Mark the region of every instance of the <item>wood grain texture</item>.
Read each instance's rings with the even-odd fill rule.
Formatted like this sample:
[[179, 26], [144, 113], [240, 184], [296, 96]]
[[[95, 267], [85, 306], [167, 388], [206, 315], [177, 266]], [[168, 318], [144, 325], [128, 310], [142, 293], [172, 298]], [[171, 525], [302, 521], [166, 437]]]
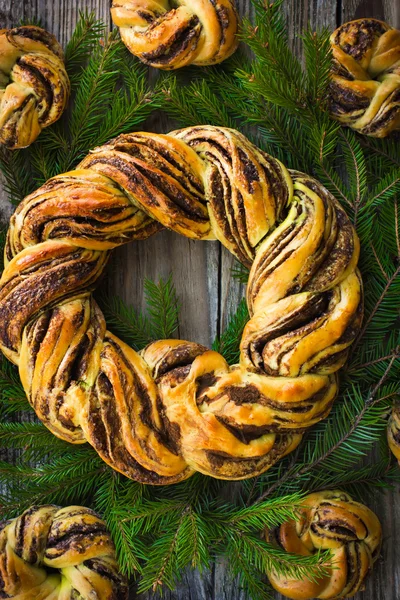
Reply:
[[[109, 266], [106, 285], [128, 302], [139, 308], [144, 306], [143, 283], [145, 276], [154, 279], [167, 276], [171, 270], [182, 307], [179, 337], [210, 345], [216, 334], [220, 333], [243, 295], [244, 289], [231, 276], [230, 271], [234, 263], [232, 255], [215, 242], [194, 242], [165, 231], [144, 242], [133, 243], [116, 251]], [[309, 22], [313, 28], [326, 27], [333, 30], [340, 22], [369, 15], [385, 20], [400, 28], [400, 0], [285, 0], [284, 7], [292, 46], [297, 52], [301, 51], [300, 34]], [[72, 32], [80, 10], [93, 10], [110, 28], [109, 0], [0, 0], [0, 27], [10, 27], [25, 19], [40, 18], [43, 26], [56, 35], [63, 45], [67, 42]], [[400, 537], [400, 512], [399, 491], [395, 490], [377, 498], [371, 497], [370, 506], [379, 516], [383, 524], [385, 538], [381, 561], [363, 594], [358, 595], [359, 600], [400, 600], [400, 553], [398, 541]], [[226, 575], [226, 562], [220, 561], [204, 574], [187, 571], [173, 592], [165, 592], [164, 597], [168, 600], [249, 600], [238, 587], [237, 582], [229, 580]], [[163, 116], [150, 119], [142, 129], [166, 132], [177, 125]], [[250, 0], [238, 0], [241, 15], [251, 16]], [[3, 218], [8, 216], [4, 193], [0, 192], [0, 205]], [[137, 598], [141, 600], [158, 600], [160, 595], [148, 593]], [[131, 598], [136, 598], [133, 590]]]

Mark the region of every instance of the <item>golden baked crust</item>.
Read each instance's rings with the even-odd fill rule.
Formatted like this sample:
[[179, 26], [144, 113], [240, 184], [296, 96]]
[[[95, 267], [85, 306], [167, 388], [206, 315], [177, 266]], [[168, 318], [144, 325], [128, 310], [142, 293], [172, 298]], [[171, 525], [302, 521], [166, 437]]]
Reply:
[[0, 143], [11, 149], [26, 147], [36, 140], [42, 129], [58, 120], [65, 108], [69, 97], [70, 85], [63, 61], [63, 52], [55, 37], [46, 31], [36, 26], [23, 26], [12, 29], [0, 29]]
[[400, 31], [391, 27], [387, 23], [371, 18], [365, 18], [342, 24], [330, 37], [333, 54], [333, 63], [330, 88], [330, 110], [333, 117], [360, 133], [374, 137], [384, 137], [393, 131], [400, 129]]
[[201, 66], [217, 64], [229, 57], [237, 48], [238, 19], [233, 0], [181, 0], [174, 4], [175, 8], [171, 8], [168, 0], [113, 0], [111, 13], [114, 24], [119, 27], [122, 40], [129, 50], [143, 62], [154, 67], [167, 70], [176, 69], [189, 64]]
[[400, 404], [398, 401], [394, 406], [391, 416], [389, 420], [387, 433], [389, 446], [394, 455], [400, 463]]
[[[150, 484], [169, 484], [185, 479], [197, 471], [222, 479], [244, 479], [263, 472], [298, 445], [306, 429], [328, 415], [337, 392], [337, 374], [360, 327], [363, 307], [361, 278], [356, 268], [360, 244], [348, 217], [332, 195], [318, 182], [305, 174], [287, 170], [280, 162], [257, 148], [236, 130], [201, 125], [164, 135], [141, 132], [124, 135], [92, 151], [75, 170], [52, 178], [20, 204], [11, 219], [5, 254], [5, 269], [0, 282], [0, 340], [2, 352], [19, 367], [22, 384], [37, 415], [54, 434], [72, 443], [90, 442], [106, 463], [129, 477]], [[138, 354], [107, 330], [104, 318], [90, 293], [104, 269], [110, 249], [134, 239], [144, 239], [163, 226], [194, 239], [217, 239], [251, 269], [247, 293], [250, 319], [243, 332], [239, 365], [229, 366], [221, 355], [196, 343], [180, 340], [157, 340]]]
[[268, 571], [268, 576], [273, 587], [284, 596], [297, 600], [309, 600], [316, 598], [325, 600], [351, 597], [357, 592], [363, 589], [364, 581], [379, 554], [382, 537], [381, 525], [377, 517], [369, 508], [355, 501], [346, 493], [338, 490], [320, 492], [308, 495], [301, 503], [302, 508], [296, 521], [288, 521], [277, 528], [266, 532], [267, 540], [278, 545], [288, 552], [305, 556], [313, 554], [316, 550], [330, 550], [333, 560], [326, 565], [330, 571], [323, 578], [316, 578], [312, 581], [308, 579], [290, 579]]
[[71, 506], [63, 508], [51, 505], [31, 507], [18, 517], [0, 524], [0, 596], [17, 600], [90, 600], [95, 598], [99, 600], [127, 600], [128, 596], [127, 580], [119, 572], [113, 543], [104, 523], [92, 510], [78, 506]]

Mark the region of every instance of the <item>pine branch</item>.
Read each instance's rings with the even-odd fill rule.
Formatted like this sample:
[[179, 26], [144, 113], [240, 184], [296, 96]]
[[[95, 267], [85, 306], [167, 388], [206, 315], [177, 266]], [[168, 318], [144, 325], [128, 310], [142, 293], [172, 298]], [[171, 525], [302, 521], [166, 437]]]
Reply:
[[229, 530], [227, 532], [226, 556], [231, 561], [236, 559], [240, 566], [241, 571], [243, 568], [243, 561], [238, 559], [238, 556], [242, 557], [248, 564], [253, 565], [258, 572], [262, 574], [272, 570], [279, 575], [290, 578], [301, 578], [306, 577], [310, 579], [315, 579], [324, 575], [328, 572], [328, 568], [326, 564], [329, 559], [329, 554], [325, 553], [318, 553], [308, 556], [302, 556], [288, 553], [281, 548], [275, 547], [263, 540], [258, 535], [243, 533], [239, 531]]
[[96, 509], [105, 518], [116, 548], [117, 557], [121, 571], [129, 577], [133, 576], [137, 572], [141, 571], [140, 559], [144, 556], [145, 551], [143, 545], [137, 536], [132, 536], [125, 520], [119, 518], [118, 509], [121, 505], [125, 506], [128, 505], [133, 506], [141, 499], [143, 492], [143, 486], [135, 482], [125, 480], [115, 471], [108, 469], [102, 476], [99, 482], [94, 499]]
[[166, 281], [161, 278], [157, 284], [146, 278], [144, 284], [146, 302], [150, 320], [150, 327], [152, 339], [166, 339], [172, 337], [179, 325], [179, 314], [180, 306], [172, 278], [172, 273]]
[[207, 124], [212, 122], [216, 125], [234, 128], [236, 123], [222, 104], [221, 105], [220, 98], [213, 91], [208, 83], [206, 78], [194, 79], [189, 85], [179, 84], [176, 74], [162, 77], [161, 90], [163, 97], [163, 102], [169, 115], [177, 119], [182, 125], [189, 126], [196, 124]]
[[110, 92], [114, 89], [119, 76], [121, 62], [122, 43], [118, 40], [115, 32], [109, 35], [103, 47], [99, 45], [91, 55], [88, 63], [82, 75], [74, 100], [74, 105], [69, 120], [70, 137], [67, 152], [61, 156], [60, 165], [61, 171], [67, 171], [90, 150], [96, 130], [101, 126], [110, 102]]
[[230, 509], [226, 505], [222, 521], [229, 527], [239, 528], [241, 532], [249, 533], [275, 527], [286, 521], [295, 519], [298, 515], [298, 511], [302, 504], [303, 494], [297, 492], [286, 496], [282, 496], [239, 509]]
[[89, 503], [94, 494], [100, 475], [106, 467], [96, 453], [86, 447], [84, 450], [76, 449], [72, 452], [49, 461], [44, 466], [32, 467], [22, 459], [14, 466], [6, 462], [0, 462], [0, 483], [7, 491], [4, 497], [9, 500], [2, 505], [1, 513], [3, 517], [7, 516], [9, 508], [13, 510], [16, 502], [21, 511], [33, 504], [59, 503], [64, 505], [70, 503]]
[[86, 65], [94, 49], [98, 45], [105, 34], [105, 26], [103, 22], [95, 17], [95, 12], [83, 11], [80, 10], [78, 20], [73, 33], [66, 47], [64, 56], [68, 75], [71, 83], [71, 87], [73, 90], [79, 85], [83, 67]]
[[178, 327], [180, 306], [171, 274], [166, 281], [161, 278], [156, 284], [147, 278], [144, 283], [144, 290], [146, 302], [146, 314], [138, 312], [134, 307], [127, 305], [120, 297], [108, 295], [102, 295], [98, 297], [99, 303], [104, 312], [106, 321], [123, 340], [137, 350], [142, 349], [152, 341], [159, 339], [164, 339], [172, 337]]
[[16, 205], [27, 195], [34, 189], [34, 184], [29, 163], [26, 150], [17, 150], [13, 151], [7, 150], [4, 146], [0, 145], [0, 170], [4, 177], [4, 189], [11, 203]]
[[24, 26], [35, 26], [43, 28], [43, 24], [41, 19], [40, 17], [31, 16], [31, 17], [22, 19], [17, 23], [17, 27]]
[[365, 499], [365, 503], [368, 505], [371, 496], [371, 492], [381, 491], [383, 489], [392, 488], [394, 484], [400, 483], [400, 474], [397, 466], [393, 466], [391, 462], [391, 457], [387, 457], [372, 464], [358, 467], [336, 477], [329, 475], [329, 482], [321, 480], [315, 482], [310, 488], [310, 492], [320, 491], [326, 489], [330, 489], [345, 488], [354, 498]]
[[140, 313], [133, 307], [126, 304], [119, 296], [101, 295], [98, 299], [100, 305], [104, 313], [108, 326], [127, 343], [132, 346], [135, 350], [139, 350], [143, 348], [152, 341], [151, 324], [149, 320], [144, 314]]
[[100, 145], [121, 134], [131, 132], [151, 114], [154, 110], [160, 106], [159, 89], [149, 90], [147, 83], [147, 72], [143, 64], [132, 56], [126, 49], [122, 49], [123, 54], [123, 60], [120, 64], [120, 72], [123, 88], [114, 91], [111, 105], [104, 115], [99, 130], [94, 130], [93, 135], [89, 143], [93, 146]]
[[240, 283], [246, 285], [248, 281], [249, 275], [249, 269], [243, 265], [238, 261], [236, 261], [234, 265], [231, 269], [231, 276], [235, 279]]
[[249, 319], [249, 315], [246, 300], [242, 299], [235, 313], [231, 317], [227, 326], [221, 336], [216, 338], [213, 343], [212, 349], [222, 354], [228, 363], [229, 364], [236, 364], [239, 362], [240, 352], [240, 343], [244, 327]]
[[332, 53], [330, 43], [330, 31], [326, 28], [319, 32], [315, 32], [309, 27], [302, 37], [305, 57], [306, 83], [307, 94], [309, 98], [309, 108], [313, 111], [315, 106], [326, 108], [328, 96], [327, 92], [330, 80], [330, 72], [332, 60]]
[[21, 384], [18, 372], [14, 366], [3, 357], [0, 357], [0, 412], [1, 416], [9, 416], [19, 412], [20, 411], [29, 410], [30, 406], [26, 397], [25, 393]]
[[242, 37], [253, 51], [258, 59], [253, 64], [252, 74], [249, 78], [247, 73], [241, 70], [237, 73], [246, 86], [250, 93], [255, 89], [268, 101], [284, 108], [295, 114], [304, 109], [307, 104], [306, 99], [306, 80], [299, 61], [290, 51], [283, 16], [280, 8], [281, 2], [267, 5], [261, 0], [253, 0], [256, 16], [256, 28], [249, 21], [244, 20]]
[[243, 555], [235, 545], [231, 544], [232, 550], [226, 558], [226, 563], [231, 577], [235, 582], [239, 590], [242, 590], [252, 600], [274, 600], [273, 591], [267, 582], [266, 576], [256, 569], [251, 562], [249, 564], [247, 556]]
[[355, 192], [353, 203], [354, 212], [353, 219], [354, 226], [357, 226], [358, 211], [367, 189], [367, 178], [366, 165], [363, 151], [361, 145], [354, 134], [349, 128], [341, 132], [341, 139], [343, 142], [343, 155], [347, 171], [347, 176], [349, 180], [349, 188]]

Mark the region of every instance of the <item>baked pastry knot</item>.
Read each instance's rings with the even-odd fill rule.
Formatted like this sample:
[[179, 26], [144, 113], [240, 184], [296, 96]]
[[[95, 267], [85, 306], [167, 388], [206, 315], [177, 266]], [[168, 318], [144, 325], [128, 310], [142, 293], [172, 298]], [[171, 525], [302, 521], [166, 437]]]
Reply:
[[78, 506], [71, 506], [63, 508], [51, 505], [31, 507], [15, 519], [1, 523], [0, 528], [0, 597], [19, 600], [127, 600], [128, 596], [127, 580], [119, 572], [113, 543], [104, 523], [92, 510]]
[[58, 120], [65, 108], [69, 97], [70, 85], [63, 61], [63, 52], [55, 37], [46, 31], [36, 26], [23, 26], [12, 29], [0, 29], [0, 143], [11, 149], [23, 148], [34, 142], [42, 130]]
[[180, 0], [174, 3], [172, 8], [167, 0], [113, 0], [111, 11], [114, 24], [119, 27], [122, 40], [129, 50], [143, 62], [154, 67], [167, 70], [175, 69], [191, 64], [201, 66], [217, 64], [229, 57], [237, 48], [238, 17], [232, 0]]
[[400, 402], [397, 402], [394, 407], [391, 415], [389, 420], [387, 434], [389, 446], [392, 452], [400, 464]]
[[277, 528], [266, 533], [267, 540], [294, 554], [308, 556], [319, 550], [329, 550], [332, 558], [326, 565], [328, 573], [322, 577], [316, 577], [312, 580], [306, 579], [290, 579], [268, 571], [268, 576], [273, 587], [284, 596], [296, 600], [310, 600], [316, 598], [325, 600], [351, 597], [364, 588], [364, 582], [379, 554], [382, 536], [381, 526], [377, 517], [369, 508], [355, 501], [346, 493], [339, 490], [311, 493], [302, 502], [302, 507], [296, 520], [286, 522]]
[[333, 55], [333, 64], [331, 72], [330, 97], [330, 107], [331, 115], [342, 123], [365, 135], [381, 138], [400, 128], [400, 31], [391, 27], [387, 23], [371, 18], [365, 18], [343, 24], [330, 36]]
[[[235, 130], [200, 125], [163, 135], [143, 132], [123, 135], [90, 153], [75, 170], [52, 178], [22, 202], [11, 219], [5, 254], [6, 265], [0, 283], [0, 342], [3, 353], [18, 366], [23, 386], [37, 415], [54, 434], [72, 443], [90, 442], [107, 464], [133, 479], [152, 484], [175, 483], [197, 472], [224, 479], [244, 479], [263, 472], [298, 445], [305, 430], [328, 415], [337, 392], [337, 372], [343, 364], [362, 320], [362, 284], [356, 267], [360, 244], [348, 217], [333, 196], [316, 180], [304, 174], [286, 169], [280, 162], [257, 148]], [[229, 366], [220, 354], [193, 342], [178, 340], [157, 340], [138, 354], [107, 330], [104, 317], [91, 295], [112, 248], [134, 239], [144, 239], [164, 226], [193, 239], [217, 239], [251, 269], [247, 293], [250, 319], [243, 332], [239, 365]]]

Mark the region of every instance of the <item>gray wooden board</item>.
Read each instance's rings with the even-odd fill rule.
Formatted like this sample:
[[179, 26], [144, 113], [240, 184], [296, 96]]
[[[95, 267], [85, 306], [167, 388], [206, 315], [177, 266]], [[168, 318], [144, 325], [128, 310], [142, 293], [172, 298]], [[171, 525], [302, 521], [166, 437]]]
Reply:
[[[216, 334], [224, 328], [230, 313], [234, 310], [243, 294], [243, 289], [230, 275], [233, 257], [216, 242], [193, 242], [170, 232], [164, 231], [146, 241], [133, 243], [115, 251], [108, 272], [108, 287], [138, 308], [143, 307], [143, 277], [155, 279], [172, 273], [182, 307], [179, 334], [183, 338], [210, 345]], [[291, 42], [298, 53], [301, 47], [299, 36], [309, 22], [313, 28], [325, 27], [333, 29], [342, 22], [357, 17], [371, 16], [385, 20], [400, 29], [400, 0], [286, 0], [284, 6]], [[11, 27], [23, 19], [40, 18], [44, 26], [65, 45], [74, 28], [80, 9], [91, 9], [110, 27], [109, 0], [0, 0], [0, 27]], [[364, 600], [400, 600], [400, 510], [399, 489], [371, 499], [370, 505], [378, 514], [383, 524], [384, 538], [382, 557], [367, 585], [367, 590], [357, 597]], [[236, 583], [227, 579], [225, 562], [219, 561], [210, 571], [203, 574], [187, 571], [174, 592], [165, 592], [164, 597], [170, 600], [246, 600]], [[175, 126], [164, 117], [154, 117], [142, 128], [165, 132]], [[5, 220], [10, 212], [4, 191], [0, 191], [0, 214]], [[239, 7], [241, 15], [251, 16], [250, 0], [240, 0]], [[160, 598], [158, 594], [140, 595], [140, 600]]]

